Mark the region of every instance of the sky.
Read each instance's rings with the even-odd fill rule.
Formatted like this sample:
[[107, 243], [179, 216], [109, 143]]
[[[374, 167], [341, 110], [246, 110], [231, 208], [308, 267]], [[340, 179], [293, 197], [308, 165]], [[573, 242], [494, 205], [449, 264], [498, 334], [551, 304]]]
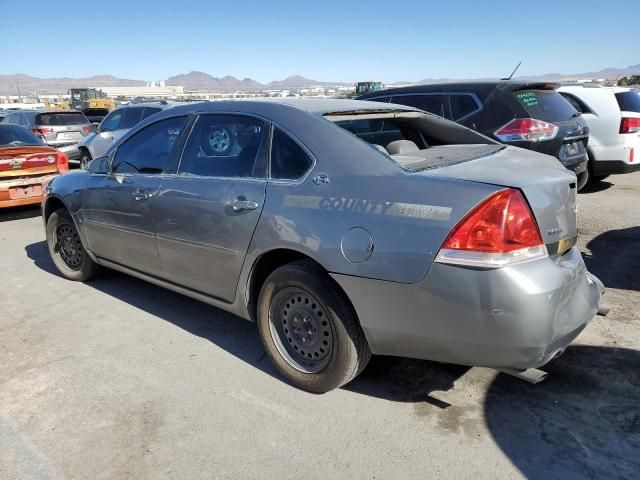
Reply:
[[167, 0], [50, 1], [0, 0], [0, 19], [3, 40], [0, 44], [0, 74], [22, 73], [42, 77], [84, 77], [105, 73], [129, 79], [158, 80], [197, 69], [215, 76], [249, 77], [264, 83], [297, 74], [319, 81], [416, 81], [427, 78], [469, 78], [507, 76], [519, 61], [523, 62], [518, 74], [579, 73], [640, 63], [640, 49], [631, 47], [640, 34], [637, 1], [558, 0], [554, 2], [480, 1], [348, 0], [339, 1]]

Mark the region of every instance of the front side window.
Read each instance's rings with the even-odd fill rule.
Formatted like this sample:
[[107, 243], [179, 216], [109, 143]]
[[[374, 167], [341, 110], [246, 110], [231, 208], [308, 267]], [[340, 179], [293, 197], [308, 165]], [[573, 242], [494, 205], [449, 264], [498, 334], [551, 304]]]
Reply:
[[142, 116], [142, 119], [145, 119], [150, 116], [161, 111], [162, 110], [161, 108], [151, 107], [145, 107], [144, 112]]
[[159, 121], [150, 125], [136, 133], [119, 146], [114, 157], [111, 170], [115, 173], [144, 174], [155, 174], [162, 173], [166, 165], [172, 150], [187, 120], [187, 117], [175, 117]]
[[263, 122], [255, 118], [231, 115], [202, 115], [197, 120], [190, 134], [181, 159], [179, 169], [179, 174], [212, 177], [236, 178], [241, 177], [264, 177], [264, 168], [261, 160], [262, 146], [265, 140], [267, 128]]
[[273, 136], [271, 150], [271, 155], [270, 176], [274, 179], [286, 179], [291, 180], [300, 178], [306, 173], [313, 163], [312, 160], [304, 150], [294, 141], [287, 135], [279, 129], [275, 129]]
[[125, 109], [121, 109], [112, 111], [102, 122], [99, 128], [101, 132], [107, 132], [117, 130], [120, 128], [120, 124], [124, 115]]

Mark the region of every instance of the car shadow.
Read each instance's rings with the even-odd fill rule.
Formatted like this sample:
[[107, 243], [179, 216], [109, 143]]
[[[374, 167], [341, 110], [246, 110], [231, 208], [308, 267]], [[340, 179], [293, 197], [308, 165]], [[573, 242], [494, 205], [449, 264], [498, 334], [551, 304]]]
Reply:
[[0, 209], [0, 222], [4, 222], [18, 220], [22, 219], [33, 218], [41, 215], [40, 204], [36, 204], [34, 205], [29, 205], [16, 207], [12, 207]]
[[612, 183], [605, 180], [591, 180], [580, 190], [579, 194], [587, 194], [600, 192], [609, 189], [614, 185]]
[[600, 278], [606, 287], [619, 289], [640, 291], [640, 226], [607, 231], [593, 238], [587, 245], [590, 252], [582, 252], [583, 257], [588, 270]]
[[572, 346], [560, 357], [546, 366], [549, 376], [543, 383], [531, 385], [504, 374], [498, 375], [489, 387], [484, 404], [485, 422], [495, 441], [516, 467], [529, 479], [545, 478], [572, 479], [593, 478], [622, 479], [637, 478], [640, 473], [640, 352], [630, 349], [589, 346]]
[[[105, 269], [98, 277], [86, 283], [86, 285], [175, 325], [181, 329], [205, 339], [266, 373], [277, 378], [281, 378], [268, 360], [255, 325], [234, 315], [204, 303], [116, 271]], [[37, 267], [53, 275], [60, 276], [49, 255], [46, 242], [42, 241], [25, 246], [25, 252]]]

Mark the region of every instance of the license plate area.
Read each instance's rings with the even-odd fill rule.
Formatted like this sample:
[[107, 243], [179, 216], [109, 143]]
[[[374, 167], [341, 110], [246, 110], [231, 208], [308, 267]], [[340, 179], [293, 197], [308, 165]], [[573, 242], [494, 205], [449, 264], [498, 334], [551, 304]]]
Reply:
[[31, 185], [16, 187], [9, 188], [9, 196], [11, 200], [17, 200], [36, 197], [42, 196], [42, 186], [38, 184], [39, 185]]
[[560, 160], [565, 159], [583, 156], [587, 153], [583, 142], [579, 140], [574, 141], [563, 143], [560, 152]]
[[57, 134], [56, 139], [59, 140], [72, 140], [79, 139], [80, 137], [80, 133], [78, 132], [61, 132]]

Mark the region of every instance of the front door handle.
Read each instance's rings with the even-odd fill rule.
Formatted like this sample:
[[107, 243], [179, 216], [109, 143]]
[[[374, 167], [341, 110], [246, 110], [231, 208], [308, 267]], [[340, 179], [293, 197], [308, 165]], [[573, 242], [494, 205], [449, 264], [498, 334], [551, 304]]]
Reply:
[[230, 203], [234, 212], [238, 212], [246, 210], [255, 210], [260, 206], [257, 202], [246, 200], [241, 199], [237, 199]]
[[140, 190], [136, 190], [131, 194], [134, 199], [134, 200], [139, 201], [151, 198], [153, 195], [153, 193]]

